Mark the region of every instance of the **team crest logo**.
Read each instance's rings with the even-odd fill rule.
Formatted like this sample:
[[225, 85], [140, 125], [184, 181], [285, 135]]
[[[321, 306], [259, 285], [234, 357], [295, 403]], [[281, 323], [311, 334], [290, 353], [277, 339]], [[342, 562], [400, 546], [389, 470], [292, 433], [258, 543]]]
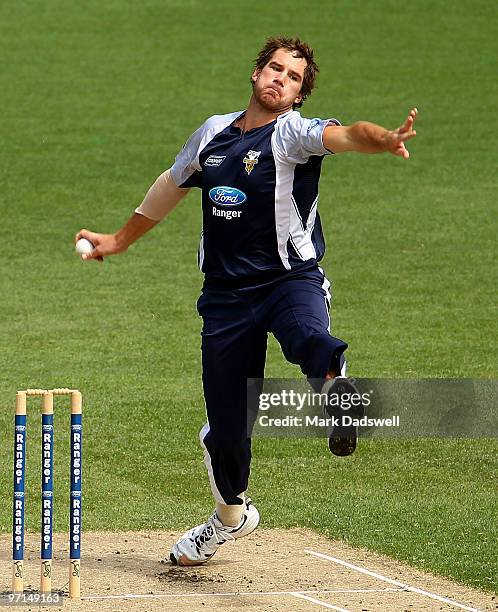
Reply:
[[258, 162], [258, 159], [262, 151], [257, 151], [249, 150], [243, 160], [243, 162], [245, 165], [245, 170], [249, 176], [255, 166]]

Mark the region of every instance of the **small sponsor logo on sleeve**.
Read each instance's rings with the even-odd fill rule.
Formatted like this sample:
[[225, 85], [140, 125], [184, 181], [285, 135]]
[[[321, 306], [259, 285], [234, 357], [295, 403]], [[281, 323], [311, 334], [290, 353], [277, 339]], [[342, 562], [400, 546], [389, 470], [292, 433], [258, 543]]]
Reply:
[[307, 134], [309, 134], [312, 129], [313, 129], [320, 124], [320, 119], [319, 119], [316, 118], [311, 120], [309, 125], [307, 129]]
[[206, 160], [204, 163], [204, 166], [211, 167], [217, 167], [221, 165], [226, 158], [226, 156], [210, 155]]

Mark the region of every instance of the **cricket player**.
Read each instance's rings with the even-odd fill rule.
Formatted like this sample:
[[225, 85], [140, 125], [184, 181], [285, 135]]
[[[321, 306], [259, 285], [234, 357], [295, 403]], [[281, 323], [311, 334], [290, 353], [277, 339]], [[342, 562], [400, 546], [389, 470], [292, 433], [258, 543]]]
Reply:
[[[251, 442], [247, 424], [247, 378], [263, 379], [268, 332], [276, 336], [288, 361], [298, 365], [308, 378], [329, 383], [329, 388], [339, 393], [352, 390], [345, 373], [345, 342], [330, 335], [330, 285], [319, 265], [326, 249], [318, 210], [318, 187], [322, 162], [326, 156], [352, 151], [363, 153], [389, 153], [408, 160], [407, 141], [415, 136], [413, 126], [418, 110], [412, 109], [404, 123], [393, 131], [363, 120], [344, 127], [336, 118], [303, 118], [298, 110], [313, 90], [318, 69], [310, 47], [298, 39], [280, 37], [268, 39], [258, 55], [250, 78], [252, 93], [246, 110], [210, 117], [192, 134], [170, 168], [158, 177], [128, 222], [114, 234], [102, 234], [82, 229], [75, 238], [88, 238], [96, 249], [83, 258], [102, 260], [105, 256], [121, 253], [168, 215], [194, 186], [201, 189], [203, 226], [198, 253], [199, 266], [205, 277], [197, 307], [202, 319], [202, 377], [208, 422], [199, 433], [216, 508], [209, 520], [185, 533], [171, 549], [170, 560], [179, 565], [199, 565], [209, 560], [224, 542], [248, 535], [259, 525], [259, 512], [246, 496], [251, 458]], [[333, 429], [328, 443], [335, 455], [349, 455], [356, 447], [356, 428]]]

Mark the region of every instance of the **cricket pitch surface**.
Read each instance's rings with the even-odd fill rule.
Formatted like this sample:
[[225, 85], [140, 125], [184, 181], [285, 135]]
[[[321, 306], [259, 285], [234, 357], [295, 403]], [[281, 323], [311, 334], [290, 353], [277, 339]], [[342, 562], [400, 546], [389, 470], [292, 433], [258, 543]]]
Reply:
[[[409, 567], [389, 558], [328, 539], [311, 531], [301, 529], [279, 530], [260, 529], [243, 539], [225, 544], [206, 566], [187, 568], [173, 566], [168, 559], [170, 546], [182, 534], [175, 532], [100, 532], [84, 533], [82, 541], [82, 600], [74, 601], [64, 598], [63, 606], [28, 606], [23, 609], [81, 611], [214, 612], [243, 610], [247, 612], [317, 612], [328, 610], [356, 612], [498, 610], [497, 600], [494, 596]], [[55, 534], [54, 541], [53, 590], [67, 589], [69, 567], [67, 534]], [[25, 588], [27, 592], [39, 589], [39, 534], [27, 534], [25, 540]], [[0, 538], [0, 591], [5, 594], [10, 588], [11, 564], [11, 537], [3, 534]]]

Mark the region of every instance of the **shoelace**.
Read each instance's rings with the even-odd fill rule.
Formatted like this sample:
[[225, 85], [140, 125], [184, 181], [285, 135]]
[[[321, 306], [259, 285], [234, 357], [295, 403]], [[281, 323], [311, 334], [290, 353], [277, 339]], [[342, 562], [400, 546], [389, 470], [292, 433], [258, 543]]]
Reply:
[[218, 532], [219, 528], [214, 524], [215, 516], [214, 513], [207, 521], [198, 535], [194, 537], [194, 543], [199, 551], [201, 547], [204, 544], [214, 536], [215, 540], [217, 544], [221, 544], [225, 542], [230, 540], [234, 541], [235, 539], [230, 532], [223, 532], [224, 539], [220, 540]]

